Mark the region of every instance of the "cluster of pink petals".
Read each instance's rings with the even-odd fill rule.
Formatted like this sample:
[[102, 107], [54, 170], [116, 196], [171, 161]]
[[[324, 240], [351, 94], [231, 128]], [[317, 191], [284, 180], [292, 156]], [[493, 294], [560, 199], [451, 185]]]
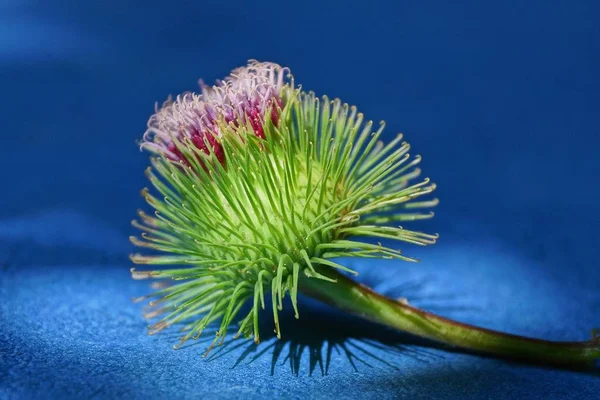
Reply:
[[269, 117], [276, 126], [279, 121], [279, 113], [283, 105], [282, 92], [289, 70], [274, 63], [263, 63], [252, 60], [248, 65], [234, 70], [230, 76], [210, 87], [200, 82], [202, 94], [188, 93], [180, 95], [174, 100], [168, 100], [149, 120], [148, 129], [143, 138], [142, 148], [163, 155], [172, 160], [188, 162], [174, 142], [191, 143], [206, 154], [213, 152], [220, 162], [224, 161], [223, 149], [217, 138], [222, 135], [219, 123], [225, 122], [231, 126], [251, 126], [255, 135], [261, 138], [265, 137], [264, 126]]

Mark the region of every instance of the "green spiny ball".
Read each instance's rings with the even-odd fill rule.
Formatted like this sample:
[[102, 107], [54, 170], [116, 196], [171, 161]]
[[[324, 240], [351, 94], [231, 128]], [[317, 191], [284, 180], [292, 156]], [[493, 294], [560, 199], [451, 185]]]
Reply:
[[438, 236], [405, 230], [398, 225], [404, 221], [431, 218], [434, 213], [419, 211], [436, 205], [438, 200], [414, 201], [436, 189], [427, 179], [415, 184], [420, 158], [409, 156], [409, 146], [400, 136], [384, 146], [379, 139], [384, 127], [382, 122], [376, 130], [354, 107], [324, 97], [320, 99], [297, 88], [288, 70], [275, 64], [252, 61], [248, 66], [233, 71], [230, 77], [212, 87], [203, 86], [202, 94], [185, 94], [165, 103], [150, 120], [142, 146], [153, 154], [147, 174], [156, 194], [144, 189], [142, 193], [154, 211], [154, 216], [139, 212], [140, 220], [132, 223], [143, 232], [140, 238], [130, 238], [135, 245], [158, 251], [158, 255], [132, 255], [133, 263], [163, 265], [169, 268], [146, 271], [131, 270], [135, 279], [153, 278], [167, 280], [154, 285], [159, 289], [145, 298], [154, 297], [146, 317], [160, 320], [150, 327], [151, 334], [175, 324], [182, 324], [185, 334], [177, 347], [190, 338], [197, 338], [211, 322], [221, 321], [216, 340], [225, 338], [228, 327], [248, 300], [253, 307], [242, 320], [236, 337], [243, 333], [259, 342], [258, 319], [260, 309], [265, 307], [265, 297], [270, 295], [276, 334], [280, 337], [278, 313], [288, 295], [298, 318], [297, 296], [302, 277], [331, 281], [323, 272], [331, 268], [355, 273], [332, 260], [339, 257], [370, 257], [410, 260], [398, 250], [352, 238], [359, 237], [391, 239], [422, 245], [433, 244]]

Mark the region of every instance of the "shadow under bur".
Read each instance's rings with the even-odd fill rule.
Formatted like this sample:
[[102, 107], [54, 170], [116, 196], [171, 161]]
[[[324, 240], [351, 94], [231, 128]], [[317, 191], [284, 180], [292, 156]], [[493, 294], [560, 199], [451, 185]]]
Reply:
[[[442, 345], [385, 327], [345, 313], [305, 296], [299, 296], [300, 318], [296, 319], [290, 306], [286, 308], [280, 313], [281, 339], [276, 338], [273, 328], [273, 321], [268, 312], [263, 312], [260, 319], [261, 343], [257, 344], [251, 339], [240, 338], [232, 341], [231, 336], [221, 345], [214, 348], [206, 357], [206, 362], [215, 362], [229, 354], [243, 350], [231, 368], [248, 365], [263, 357], [271, 357], [270, 375], [274, 375], [278, 366], [288, 365], [292, 374], [299, 375], [303, 362], [308, 356], [308, 373], [311, 377], [316, 369], [322, 376], [329, 375], [333, 357], [344, 357], [355, 372], [359, 372], [360, 368], [370, 368], [381, 367], [401, 370], [393, 361], [397, 357], [408, 357], [417, 362], [428, 363], [445, 358], [440, 350], [446, 348]], [[381, 292], [387, 296], [399, 298], [398, 294], [420, 303], [442, 300], [453, 300], [452, 296], [423, 295], [419, 293], [427, 283], [425, 279], [407, 281]], [[181, 347], [178, 351], [187, 351], [200, 345], [207, 348], [214, 338], [208, 333], [215, 330], [219, 327], [215, 324], [213, 329], [207, 329], [204, 336]], [[476, 310], [476, 307], [465, 307], [449, 304], [445, 306], [428, 306], [429, 311], [448, 312], [466, 310]], [[374, 275], [361, 276], [361, 282], [372, 287], [380, 286]], [[174, 332], [162, 335], [169, 341], [174, 340], [178, 335]], [[265, 309], [269, 310], [270, 306], [265, 303]]]

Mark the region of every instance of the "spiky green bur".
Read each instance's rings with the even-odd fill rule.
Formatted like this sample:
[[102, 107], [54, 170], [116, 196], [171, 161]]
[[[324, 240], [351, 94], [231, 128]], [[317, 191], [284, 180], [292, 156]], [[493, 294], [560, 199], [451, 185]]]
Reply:
[[427, 180], [412, 184], [420, 174], [418, 157], [409, 156], [410, 146], [399, 136], [385, 146], [379, 140], [384, 127], [383, 122], [374, 131], [372, 122], [365, 122], [355, 107], [300, 91], [290, 78], [281, 88], [277, 98], [263, 114], [278, 118], [263, 118], [257, 130], [257, 120], [217, 118], [212, 130], [216, 145], [204, 137], [204, 146], [174, 132], [168, 132], [171, 152], [157, 151], [147, 172], [156, 194], [144, 189], [143, 195], [155, 212], [154, 217], [140, 212], [140, 221], [133, 224], [143, 231], [141, 239], [132, 237], [133, 244], [159, 251], [160, 255], [132, 255], [136, 264], [177, 265], [169, 268], [141, 272], [133, 269], [133, 278], [166, 279], [169, 283], [148, 297], [154, 297], [147, 317], [161, 319], [149, 328], [151, 335], [171, 325], [182, 323], [185, 333], [178, 346], [190, 338], [197, 338], [210, 323], [220, 320], [220, 327], [213, 342], [225, 338], [228, 328], [246, 302], [253, 304], [250, 312], [243, 318], [236, 337], [243, 333], [259, 341], [258, 318], [267, 296], [271, 297], [275, 331], [280, 338], [278, 315], [287, 296], [298, 318], [297, 296], [301, 275], [318, 280], [332, 280], [318, 271], [337, 270], [354, 272], [331, 260], [338, 257], [369, 257], [416, 261], [403, 255], [399, 250], [361, 241], [357, 237], [383, 238], [423, 245], [435, 243], [437, 236], [402, 229], [398, 224], [414, 220], [431, 218], [433, 213], [420, 211], [436, 204], [437, 200], [418, 201], [420, 197], [431, 193], [436, 187]]

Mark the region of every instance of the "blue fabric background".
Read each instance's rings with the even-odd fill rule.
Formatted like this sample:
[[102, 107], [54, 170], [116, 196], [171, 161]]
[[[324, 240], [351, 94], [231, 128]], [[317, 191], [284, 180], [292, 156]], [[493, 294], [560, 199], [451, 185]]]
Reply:
[[[571, 398], [599, 398], [600, 375], [540, 368], [444, 351], [341, 314], [303, 298], [299, 322], [284, 314], [282, 341], [270, 337], [257, 348], [249, 341], [230, 341], [203, 360], [201, 356], [211, 337], [174, 352], [174, 333], [146, 337], [139, 304], [131, 304], [130, 297], [147, 293], [146, 283], [129, 279], [129, 223], [143, 203], [137, 192], [146, 184], [143, 173], [148, 158], [136, 148], [154, 104], [170, 94], [195, 89], [198, 77], [211, 82], [252, 58], [289, 65], [302, 87], [355, 104], [371, 119], [388, 121], [387, 139], [400, 130], [423, 158], [424, 173], [439, 184], [437, 217], [424, 228], [442, 234], [438, 245], [425, 249], [406, 248], [407, 252], [422, 259], [421, 264], [347, 261], [362, 272], [359, 279], [390, 295], [407, 297], [411, 303], [456, 319], [506, 331], [558, 340], [585, 340], [600, 323], [600, 269], [598, 159], [600, 108], [600, 5], [597, 1], [459, 2], [425, 1], [227, 1], [110, 1], [4, 0], [0, 5], [0, 179], [0, 398], [403, 398]], [[265, 312], [263, 333], [270, 335], [269, 315]]]

